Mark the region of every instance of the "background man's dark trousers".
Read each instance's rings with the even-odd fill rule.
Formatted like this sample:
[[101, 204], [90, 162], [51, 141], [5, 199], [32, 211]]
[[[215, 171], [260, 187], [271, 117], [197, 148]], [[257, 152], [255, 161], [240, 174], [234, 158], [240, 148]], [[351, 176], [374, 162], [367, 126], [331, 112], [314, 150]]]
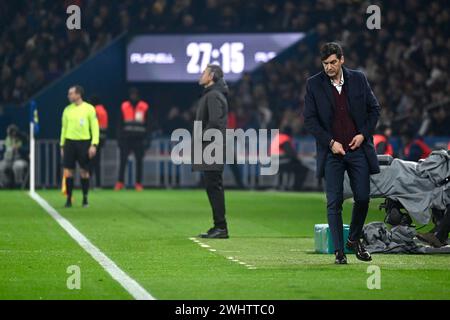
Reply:
[[105, 139], [100, 138], [98, 147], [97, 148], [96, 154], [93, 159], [91, 159], [90, 177], [94, 176], [95, 174], [95, 183], [96, 187], [101, 187], [101, 170], [100, 166], [101, 162], [101, 152], [103, 147], [105, 143]]
[[362, 149], [359, 148], [354, 151], [348, 150], [344, 156], [338, 155], [334, 155], [331, 151], [327, 154], [325, 162], [325, 178], [326, 186], [327, 206], [328, 222], [335, 250], [344, 250], [342, 211], [344, 173], [347, 171], [354, 197], [354, 202], [351, 221], [349, 238], [351, 241], [360, 240], [364, 224], [367, 214], [370, 197], [370, 181], [369, 166], [365, 155]]
[[227, 225], [225, 217], [225, 202], [224, 198], [223, 177], [223, 171], [203, 171], [203, 178], [208, 197], [213, 213], [214, 227], [222, 229], [227, 229]]
[[136, 183], [140, 184], [142, 182], [143, 170], [143, 160], [145, 153], [145, 140], [137, 138], [129, 138], [125, 139], [121, 139], [119, 142], [120, 154], [119, 179], [120, 183], [125, 181], [125, 170], [128, 163], [128, 157], [130, 153], [134, 153], [135, 158], [136, 162]]

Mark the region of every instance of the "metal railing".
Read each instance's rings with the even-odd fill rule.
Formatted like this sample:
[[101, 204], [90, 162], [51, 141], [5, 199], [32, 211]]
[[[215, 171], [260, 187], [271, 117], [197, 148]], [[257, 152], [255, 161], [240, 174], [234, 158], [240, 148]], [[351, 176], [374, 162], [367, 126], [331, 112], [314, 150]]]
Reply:
[[[199, 186], [201, 177], [199, 172], [192, 172], [190, 164], [175, 165], [171, 160], [171, 143], [169, 139], [155, 139], [145, 154], [143, 168], [143, 183], [145, 187], [168, 188], [190, 188]], [[60, 153], [58, 140], [36, 139], [36, 178], [35, 182], [37, 188], [55, 188], [60, 187], [62, 178], [62, 161]], [[101, 187], [112, 188], [117, 181], [120, 151], [116, 140], [108, 140], [100, 151], [100, 181]], [[278, 188], [281, 184], [288, 185], [292, 183], [290, 176], [259, 176], [259, 165], [247, 164], [241, 164], [239, 170], [244, 184], [248, 189], [271, 188]], [[313, 140], [307, 139], [295, 142], [303, 161], [311, 170], [304, 187], [311, 189], [317, 188], [317, 181], [314, 177], [314, 155], [315, 149]], [[125, 178], [125, 184], [132, 187], [135, 182], [135, 162], [134, 155], [129, 155]], [[224, 186], [233, 187], [237, 185], [229, 166], [225, 166], [224, 175]], [[76, 178], [75, 183], [80, 182]], [[92, 184], [94, 185], [94, 178]]]
[[[153, 139], [151, 146], [145, 153], [143, 168], [143, 183], [145, 187], [166, 188], [190, 188], [199, 186], [201, 177], [199, 172], [192, 172], [190, 164], [176, 165], [172, 162], [170, 155], [172, 144], [168, 138]], [[37, 139], [36, 144], [36, 154], [35, 161], [36, 177], [35, 182], [37, 188], [56, 188], [61, 186], [62, 176], [62, 165], [58, 140], [50, 139]], [[292, 185], [292, 176], [285, 174], [280, 174], [272, 176], [259, 175], [260, 165], [246, 164], [238, 165], [244, 187], [251, 189], [266, 189], [270, 188], [285, 189]], [[100, 154], [100, 178], [100, 187], [112, 188], [117, 181], [120, 151], [116, 140], [107, 140]], [[315, 177], [315, 143], [313, 138], [300, 138], [295, 140], [295, 147], [301, 160], [310, 170], [304, 184], [305, 188], [311, 190], [320, 189], [320, 183]], [[129, 155], [125, 178], [125, 184], [133, 187], [135, 180], [135, 162], [134, 155]], [[446, 148], [448, 141], [448, 136], [438, 138], [428, 138], [427, 142], [435, 149]], [[224, 172], [224, 184], [228, 187], [236, 187], [236, 182], [230, 167], [226, 165]], [[0, 140], [0, 151], [5, 141]], [[78, 185], [78, 176], [75, 181]], [[92, 182], [93, 186], [95, 178]]]

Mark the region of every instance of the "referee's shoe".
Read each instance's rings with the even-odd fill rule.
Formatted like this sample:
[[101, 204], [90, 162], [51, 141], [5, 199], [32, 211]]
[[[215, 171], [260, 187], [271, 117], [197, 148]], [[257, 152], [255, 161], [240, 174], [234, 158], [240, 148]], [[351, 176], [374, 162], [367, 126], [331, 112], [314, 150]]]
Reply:
[[[88, 199], [87, 195], [84, 195], [83, 197], [82, 206], [85, 208], [89, 207]], [[67, 197], [67, 199], [64, 207], [67, 208], [71, 208], [72, 206], [72, 199], [71, 197]]]

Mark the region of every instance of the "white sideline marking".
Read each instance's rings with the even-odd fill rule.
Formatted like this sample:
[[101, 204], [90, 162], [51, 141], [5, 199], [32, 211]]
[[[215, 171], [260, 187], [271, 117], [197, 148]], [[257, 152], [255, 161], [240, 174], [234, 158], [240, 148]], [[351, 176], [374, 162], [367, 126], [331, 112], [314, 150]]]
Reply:
[[35, 192], [30, 192], [29, 195], [34, 200], [60, 225], [77, 243], [99, 263], [106, 272], [110, 274], [112, 278], [118, 282], [135, 300], [157, 300], [152, 295], [145, 290], [142, 286], [129, 276], [122, 270], [108, 257], [93, 244], [65, 218], [58, 213], [52, 206]]
[[[231, 256], [228, 256], [225, 258], [240, 265], [244, 266], [250, 270], [254, 270], [257, 269], [256, 267], [252, 265], [245, 262], [239, 260]], [[192, 237], [188, 239], [198, 244], [200, 247], [205, 248], [210, 251], [212, 252], [216, 252], [217, 250], [213, 248], [209, 245], [207, 245], [198, 240], [197, 238]], [[230, 252], [228, 251], [221, 251], [224, 252]]]

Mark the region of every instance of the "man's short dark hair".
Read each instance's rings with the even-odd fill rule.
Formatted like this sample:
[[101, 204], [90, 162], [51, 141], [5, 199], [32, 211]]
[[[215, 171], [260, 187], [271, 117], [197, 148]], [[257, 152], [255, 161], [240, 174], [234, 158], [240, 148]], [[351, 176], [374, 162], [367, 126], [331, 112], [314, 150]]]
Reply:
[[220, 66], [219, 66], [215, 64], [210, 64], [206, 67], [214, 74], [213, 79], [213, 81], [216, 82], [224, 77], [224, 75], [223, 71]]
[[132, 94], [139, 95], [139, 90], [135, 87], [130, 87], [128, 91], [129, 95], [134, 95]]
[[82, 98], [84, 95], [84, 88], [80, 85], [74, 85], [70, 88], [74, 88], [76, 93], [80, 94]]
[[336, 56], [339, 60], [343, 56], [343, 52], [342, 48], [338, 43], [334, 42], [330, 42], [325, 44], [321, 47], [320, 52], [321, 60], [323, 61], [327, 59], [329, 57], [334, 54], [336, 54]]

